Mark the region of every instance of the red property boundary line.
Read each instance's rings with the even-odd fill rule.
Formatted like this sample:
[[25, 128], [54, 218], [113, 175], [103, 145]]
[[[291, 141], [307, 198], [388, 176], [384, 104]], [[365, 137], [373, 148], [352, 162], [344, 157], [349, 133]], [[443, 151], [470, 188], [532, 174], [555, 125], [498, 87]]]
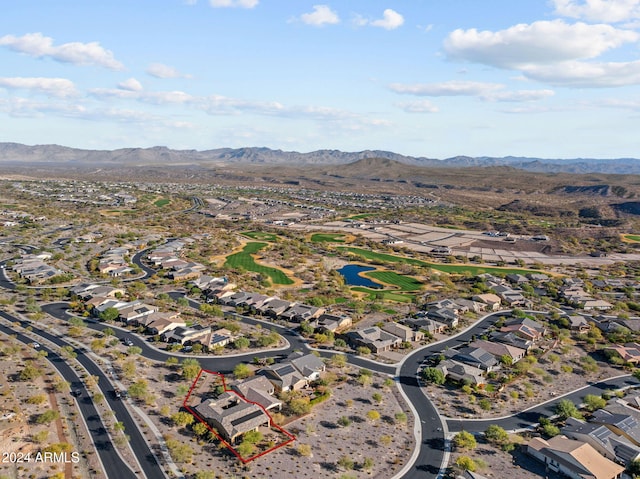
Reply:
[[[227, 388], [225, 378], [223, 374], [209, 370], [201, 369], [194, 381], [186, 397], [183, 402], [183, 407], [193, 415], [197, 419], [206, 426], [208, 430], [216, 436], [241, 462], [245, 464], [289, 444], [295, 440], [295, 436], [290, 433], [283, 428], [273, 422], [272, 417], [266, 409], [260, 404], [249, 400], [235, 391]], [[244, 401], [259, 406], [269, 418], [270, 426], [278, 430], [289, 438], [287, 441], [274, 446], [267, 450], [248, 458], [242, 457], [234, 447], [230, 444], [216, 431], [194, 410], [190, 407], [187, 403], [200, 378], [203, 373], [215, 375], [221, 378], [225, 393], [228, 392], [235, 394]]]

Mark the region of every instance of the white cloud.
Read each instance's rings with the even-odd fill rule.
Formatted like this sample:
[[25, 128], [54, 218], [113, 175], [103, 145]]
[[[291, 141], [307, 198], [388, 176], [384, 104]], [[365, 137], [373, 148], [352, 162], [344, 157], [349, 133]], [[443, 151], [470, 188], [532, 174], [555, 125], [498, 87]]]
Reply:
[[326, 5], [313, 5], [313, 12], [300, 15], [300, 20], [304, 23], [309, 25], [320, 26], [328, 24], [336, 24], [340, 22], [338, 14]]
[[0, 38], [0, 46], [5, 46], [14, 51], [22, 53], [39, 58], [48, 57], [56, 61], [78, 65], [97, 65], [113, 70], [121, 70], [125, 68], [120, 62], [115, 59], [112, 52], [103, 48], [98, 42], [83, 43], [77, 42], [72, 42], [54, 46], [52, 38], [46, 37], [41, 33], [31, 33], [18, 37], [11, 35], [6, 35]]
[[195, 102], [198, 98], [181, 91], [167, 91], [151, 92], [136, 90], [117, 88], [119, 89], [93, 89], [89, 90], [89, 94], [98, 98], [117, 98], [125, 100], [134, 100], [146, 103], [158, 105], [169, 104], [186, 104]]
[[165, 79], [174, 78], [191, 78], [191, 76], [187, 74], [182, 73], [173, 67], [164, 64], [158, 63], [154, 63], [148, 66], [146, 71], [148, 74], [157, 78]]
[[395, 29], [403, 25], [404, 21], [404, 17], [397, 12], [391, 9], [385, 9], [383, 13], [383, 18], [369, 22], [372, 26], [379, 27], [389, 30]]
[[478, 96], [494, 90], [503, 89], [504, 85], [492, 83], [465, 81], [459, 81], [456, 80], [452, 81], [437, 83], [413, 84], [402, 84], [396, 83], [389, 85], [389, 88], [396, 93], [420, 96]]
[[482, 96], [482, 99], [489, 101], [504, 102], [526, 102], [542, 100], [552, 96], [556, 93], [552, 90], [546, 89], [540, 90], [526, 90], [504, 91], [498, 91], [489, 93]]
[[552, 0], [556, 14], [567, 17], [582, 19], [594, 22], [598, 22], [613, 23], [631, 21], [640, 19], [640, 0]]
[[479, 31], [475, 29], [466, 30], [458, 29], [449, 34], [443, 46], [449, 57], [504, 68], [516, 68], [532, 64], [548, 64], [564, 61], [594, 58], [608, 50], [618, 47], [628, 42], [634, 42], [640, 40], [640, 34], [634, 31], [617, 29], [608, 25], [590, 25], [583, 23], [568, 24], [561, 20], [540, 21], [529, 24], [519, 24], [502, 31]]
[[[538, 90], [507, 90], [506, 85], [495, 83], [464, 81], [453, 80], [448, 82], [415, 84], [402, 84], [396, 83], [389, 85], [389, 88], [396, 93], [420, 96], [438, 97], [445, 96], [469, 96], [476, 97], [484, 101], [507, 102], [523, 102], [540, 100], [555, 95], [553, 91], [548, 89]], [[417, 104], [401, 104], [405, 111]], [[429, 108], [428, 101], [424, 106]], [[420, 107], [419, 102], [416, 108]]]
[[587, 62], [571, 61], [550, 65], [533, 65], [523, 68], [523, 72], [528, 78], [560, 86], [589, 88], [616, 87], [640, 84], [640, 60], [626, 62]]
[[352, 21], [353, 25], [360, 27], [368, 25], [383, 28], [388, 30], [392, 30], [397, 28], [404, 24], [404, 17], [397, 12], [391, 9], [384, 9], [383, 16], [381, 19], [373, 20], [368, 19], [359, 14], [355, 15]]
[[234, 8], [238, 7], [247, 9], [251, 9], [259, 4], [259, 0], [209, 0], [210, 5], [215, 8], [224, 8], [229, 7]]
[[57, 97], [68, 97], [76, 95], [77, 93], [73, 82], [67, 79], [57, 78], [27, 77], [10, 77], [8, 78], [0, 78], [0, 87], [12, 89], [22, 89]]
[[143, 88], [140, 82], [134, 78], [130, 78], [118, 84], [118, 88], [123, 90], [134, 91], [141, 91]]
[[418, 100], [420, 101], [406, 102], [402, 102], [395, 105], [401, 108], [406, 112], [409, 113], [437, 113], [440, 109], [428, 100]]

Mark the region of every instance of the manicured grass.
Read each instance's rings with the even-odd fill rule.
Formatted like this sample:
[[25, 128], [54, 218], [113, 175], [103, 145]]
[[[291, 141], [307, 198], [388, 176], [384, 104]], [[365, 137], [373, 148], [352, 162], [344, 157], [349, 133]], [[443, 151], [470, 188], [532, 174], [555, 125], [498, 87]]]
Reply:
[[635, 242], [640, 242], [640, 236], [638, 235], [631, 235], [627, 234], [629, 235], [623, 235], [623, 237], [627, 240]]
[[283, 271], [276, 268], [266, 266], [258, 264], [251, 255], [256, 253], [268, 245], [267, 243], [257, 242], [250, 242], [245, 245], [244, 249], [240, 252], [229, 255], [226, 259], [225, 266], [233, 268], [242, 268], [246, 270], [256, 272], [269, 277], [273, 284], [286, 285], [293, 284], [293, 282]]
[[170, 203], [170, 200], [165, 198], [163, 198], [155, 201], [154, 204], [156, 207], [161, 207], [165, 206]]
[[451, 265], [451, 264], [432, 263], [416, 259], [376, 252], [359, 248], [347, 247], [339, 247], [339, 249], [355, 254], [363, 258], [371, 260], [389, 263], [405, 263], [420, 266], [428, 267], [434, 270], [450, 273], [461, 274], [469, 272], [470, 274], [477, 275], [483, 273], [525, 274], [533, 272], [532, 270], [517, 268], [509, 268], [462, 264]]
[[374, 216], [374, 213], [364, 213], [362, 214], [358, 214], [351, 216], [348, 217], [348, 219], [356, 220], [363, 219], [368, 218], [366, 217]]
[[266, 232], [256, 231], [247, 231], [241, 233], [245, 236], [259, 241], [276, 241], [278, 237], [276, 234]]
[[412, 277], [400, 274], [390, 271], [370, 271], [363, 274], [385, 284], [396, 286], [402, 291], [415, 291], [421, 289], [423, 283]]
[[324, 242], [345, 243], [345, 235], [336, 233], [316, 233], [311, 236], [311, 242]]
[[352, 291], [360, 292], [368, 294], [370, 300], [381, 299], [387, 301], [391, 301], [407, 303], [414, 301], [415, 297], [413, 295], [397, 293], [389, 291], [379, 290], [375, 290], [363, 287], [352, 287]]
[[379, 253], [359, 248], [351, 247], [338, 247], [338, 249], [349, 252], [370, 260], [376, 260], [382, 262], [387, 262], [406, 263], [421, 266], [428, 265], [428, 263], [420, 260], [392, 255], [383, 253]]

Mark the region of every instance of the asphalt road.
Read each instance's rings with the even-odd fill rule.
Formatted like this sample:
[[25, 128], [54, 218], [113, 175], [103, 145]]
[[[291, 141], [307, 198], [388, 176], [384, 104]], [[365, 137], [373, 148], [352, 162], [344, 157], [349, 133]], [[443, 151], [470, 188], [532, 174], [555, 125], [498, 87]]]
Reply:
[[[47, 352], [47, 359], [58, 371], [65, 381], [69, 382], [71, 386], [71, 391], [79, 391], [76, 400], [80, 413], [85, 420], [87, 426], [105, 470], [106, 475], [110, 478], [133, 479], [137, 477], [113, 447], [104, 425], [84, 384], [73, 369], [54, 351], [41, 344], [41, 349]], [[32, 343], [33, 339], [0, 323], [0, 331], [8, 335], [16, 335], [17, 339], [26, 344]], [[20, 320], [0, 310], [0, 316], [13, 322], [21, 322]]]
[[582, 403], [585, 396], [589, 394], [600, 396], [607, 390], [614, 390], [632, 386], [640, 386], [640, 381], [630, 375], [626, 375], [621, 377], [607, 380], [589, 385], [581, 389], [543, 403], [532, 408], [509, 417], [497, 419], [479, 420], [457, 419], [448, 419], [447, 423], [450, 431], [455, 432], [464, 430], [469, 432], [480, 433], [485, 431], [489, 425], [495, 424], [509, 431], [523, 429], [527, 428], [534, 424], [538, 423], [540, 417], [552, 417], [555, 413], [555, 407], [560, 400], [567, 399], [578, 405]]
[[[113, 387], [105, 374], [86, 354], [86, 350], [82, 348], [73, 348], [77, 355], [77, 360], [83, 365], [90, 375], [98, 377], [98, 385], [105, 394], [105, 399], [119, 421], [124, 424], [126, 434], [130, 436], [130, 445], [148, 479], [166, 479], [165, 475], [145, 441], [136, 423], [131, 416], [124, 403], [116, 398], [112, 393]], [[59, 346], [67, 346], [71, 345], [59, 337], [39, 328], [32, 323], [18, 319], [4, 312], [0, 312], [2, 316], [14, 322], [18, 322], [23, 327], [30, 326], [35, 334], [50, 341]], [[127, 471], [131, 470], [120, 461], [117, 471], [114, 471], [114, 475], [108, 474], [108, 477], [118, 477], [127, 472], [121, 466], [126, 467]], [[109, 438], [106, 436], [100, 441], [103, 448], [113, 449]], [[85, 390], [83, 404], [91, 403], [90, 397]], [[94, 407], [93, 413], [84, 415], [87, 420], [91, 417], [98, 417]], [[80, 380], [76, 378], [71, 385], [76, 385]], [[17, 333], [7, 328], [13, 334]], [[61, 363], [65, 362], [60, 358]]]
[[[406, 357], [399, 367], [377, 363], [353, 354], [347, 354], [349, 363], [378, 372], [395, 376], [401, 389], [415, 409], [420, 427], [420, 448], [416, 459], [402, 479], [427, 478], [438, 478], [442, 467], [446, 467], [444, 445], [445, 433], [461, 431], [482, 432], [491, 424], [497, 424], [508, 430], [524, 429], [537, 422], [540, 416], [551, 416], [558, 400], [566, 398], [578, 404], [586, 394], [601, 394], [604, 390], [640, 384], [635, 378], [629, 376], [592, 385], [510, 417], [489, 420], [447, 419], [439, 416], [438, 411], [419, 384], [418, 373], [426, 357], [448, 348], [457, 347], [474, 339], [492, 327], [497, 320], [510, 312], [498, 312], [486, 316], [471, 328], [452, 338], [427, 346]], [[287, 349], [258, 354], [254, 352], [221, 358], [197, 357], [203, 368], [228, 375], [239, 361], [251, 361], [255, 356], [264, 357], [285, 356], [296, 350], [309, 350], [308, 345], [297, 333], [281, 325], [269, 323], [268, 327], [276, 329], [290, 343]], [[164, 362], [174, 354], [160, 351], [138, 336], [114, 328], [117, 338], [127, 338], [142, 349], [142, 355], [150, 359]], [[44, 311], [60, 319], [66, 319], [67, 303], [53, 303], [43, 306]], [[143, 250], [134, 256], [133, 261], [141, 267], [148, 277], [156, 272], [142, 263]], [[127, 433], [131, 434], [133, 445], [138, 442], [133, 432], [140, 433], [132, 422], [131, 427], [125, 423]], [[238, 315], [241, 320], [248, 324], [265, 324], [251, 317]], [[96, 330], [104, 329], [110, 325], [90, 321], [87, 326]], [[0, 287], [16, 288], [0, 273]], [[336, 351], [318, 350], [321, 356], [327, 358], [336, 355]], [[199, 308], [200, 303], [189, 299], [190, 307]], [[107, 381], [99, 368], [94, 374]], [[171, 296], [175, 299], [184, 293], [172, 292]], [[122, 405], [116, 402], [114, 410]]]

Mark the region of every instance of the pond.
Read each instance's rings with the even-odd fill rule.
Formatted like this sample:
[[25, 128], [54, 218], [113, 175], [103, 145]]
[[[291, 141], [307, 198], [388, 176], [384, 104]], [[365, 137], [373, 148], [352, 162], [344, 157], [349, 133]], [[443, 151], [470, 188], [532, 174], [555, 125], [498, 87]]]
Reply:
[[383, 288], [380, 284], [376, 283], [369, 279], [360, 275], [363, 272], [376, 270], [376, 268], [358, 265], [356, 264], [348, 264], [337, 270], [345, 279], [345, 283], [350, 286], [360, 286], [377, 289]]

